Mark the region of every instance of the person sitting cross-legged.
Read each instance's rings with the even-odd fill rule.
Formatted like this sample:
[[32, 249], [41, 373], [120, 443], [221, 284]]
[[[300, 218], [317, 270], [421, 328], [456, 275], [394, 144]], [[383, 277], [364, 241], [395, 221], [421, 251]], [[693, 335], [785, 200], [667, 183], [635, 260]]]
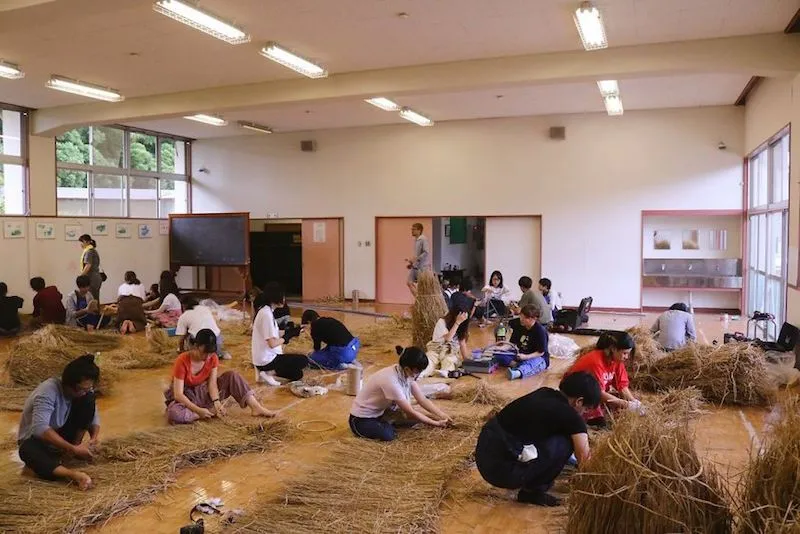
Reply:
[[331, 317], [320, 317], [315, 310], [305, 310], [302, 316], [301, 325], [310, 327], [310, 335], [314, 344], [314, 352], [309, 356], [310, 360], [325, 369], [338, 370], [355, 361], [360, 347], [360, 339], [353, 336], [343, 323]]
[[521, 309], [519, 317], [510, 321], [509, 325], [512, 329], [511, 343], [518, 347], [519, 352], [516, 359], [508, 370], [508, 377], [512, 380], [535, 375], [550, 367], [550, 357], [548, 349], [549, 335], [546, 329], [539, 321], [540, 313], [538, 309], [530, 304]]

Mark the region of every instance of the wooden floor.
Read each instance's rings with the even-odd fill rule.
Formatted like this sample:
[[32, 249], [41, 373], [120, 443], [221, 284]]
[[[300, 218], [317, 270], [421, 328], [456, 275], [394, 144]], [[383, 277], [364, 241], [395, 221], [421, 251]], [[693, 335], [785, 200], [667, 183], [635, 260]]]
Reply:
[[[250, 454], [186, 472], [179, 477], [177, 485], [159, 497], [154, 504], [143, 507], [128, 516], [114, 519], [96, 529], [105, 533], [156, 532], [175, 533], [186, 521], [188, 510], [196, 503], [212, 497], [223, 497], [227, 509], [244, 508], [258, 495], [279, 495], [283, 484], [318, 465], [327, 455], [332, 443], [348, 433], [347, 414], [353, 398], [334, 391], [325, 396], [301, 400], [281, 388], [268, 390], [265, 403], [272, 409], [282, 409], [281, 416], [295, 424], [308, 420], [326, 420], [334, 423], [337, 429], [326, 433], [298, 433], [292, 441], [266, 454]], [[468, 475], [452, 483], [451, 494], [442, 511], [441, 531], [448, 534], [462, 533], [557, 532], [563, 520], [563, 509], [547, 510], [514, 502], [512, 493], [491, 488], [482, 481], [473, 467]], [[103, 437], [119, 436], [137, 430], [165, 426], [162, 390], [169, 384], [169, 370], [165, 369], [126, 372], [122, 382], [113, 395], [99, 400]], [[761, 434], [766, 411], [755, 409], [713, 409], [695, 423], [697, 449], [701, 455], [716, 462], [723, 473], [736, 473], [746, 462], [751, 445]], [[517, 396], [544, 385], [556, 385], [568, 361], [555, 359], [552, 368], [542, 375], [509, 383], [502, 373], [487, 378]], [[598, 328], [626, 328], [639, 323], [652, 324], [654, 315], [593, 313], [590, 326]], [[698, 327], [702, 341], [722, 340], [723, 325], [718, 316], [697, 316]], [[373, 323], [377, 320], [370, 316], [335, 312], [326, 314], [338, 317], [351, 327]], [[473, 347], [484, 346], [492, 337], [491, 329], [472, 328], [470, 343]], [[16, 430], [19, 414], [0, 411], [0, 430], [11, 433]], [[362, 306], [362, 311], [395, 312], [403, 310], [390, 306]], [[368, 369], [368, 374], [390, 363], [388, 355], [385, 362], [377, 362]], [[249, 359], [249, 352], [240, 351], [232, 355], [237, 359]], [[579, 345], [592, 343], [594, 338], [575, 337]], [[3, 462], [19, 462], [15, 453]], [[742, 329], [742, 324], [732, 323], [731, 329]]]

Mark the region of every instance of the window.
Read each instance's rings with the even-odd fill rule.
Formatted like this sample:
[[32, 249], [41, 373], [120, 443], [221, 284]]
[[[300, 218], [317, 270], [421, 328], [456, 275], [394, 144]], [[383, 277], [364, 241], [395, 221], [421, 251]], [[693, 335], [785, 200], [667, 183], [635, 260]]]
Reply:
[[28, 115], [26, 111], [18, 109], [12, 109], [0, 103], [0, 215], [5, 214], [23, 215], [27, 213], [27, 193], [26, 189], [27, 181], [27, 125]]
[[[777, 324], [782, 324], [785, 316], [785, 301], [787, 270], [788, 219], [790, 136], [788, 131], [780, 134], [748, 158], [749, 183], [748, 198], [748, 233], [747, 312], [749, 316], [755, 311], [764, 311], [775, 315]], [[775, 335], [771, 328], [759, 334], [769, 338]]]
[[186, 213], [188, 209], [189, 180], [187, 164], [190, 145], [188, 141], [123, 127], [94, 126], [74, 129], [56, 139], [57, 177], [57, 215], [152, 218], [165, 218], [171, 213]]

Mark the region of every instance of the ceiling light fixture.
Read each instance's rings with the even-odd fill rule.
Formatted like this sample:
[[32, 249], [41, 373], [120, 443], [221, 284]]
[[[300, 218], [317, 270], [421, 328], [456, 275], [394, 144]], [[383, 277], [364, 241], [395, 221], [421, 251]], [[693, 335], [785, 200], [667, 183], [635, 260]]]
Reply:
[[616, 116], [623, 115], [624, 111], [620, 95], [616, 94], [617, 95], [611, 95], [604, 97], [604, 101], [607, 112], [609, 116]]
[[228, 122], [222, 118], [214, 115], [204, 114], [194, 114], [196, 115], [187, 116], [183, 117], [186, 119], [195, 121], [210, 125], [217, 126], [224, 126], [228, 124]]
[[615, 95], [619, 95], [620, 93], [618, 82], [615, 80], [604, 80], [602, 81], [598, 81], [597, 84], [601, 94], [604, 98], [608, 96]]
[[408, 108], [402, 108], [399, 113], [402, 118], [409, 121], [421, 126], [425, 127], [434, 125], [434, 121], [427, 117]]
[[365, 99], [365, 103], [366, 102], [385, 111], [397, 111], [401, 109], [401, 106], [389, 99], [384, 97], [373, 97], [375, 98]]
[[270, 42], [263, 47], [260, 52], [263, 56], [282, 65], [308, 77], [314, 79], [327, 77], [328, 73], [324, 68], [282, 47], [278, 44], [274, 42]]
[[273, 130], [266, 126], [251, 122], [245, 121], [238, 121], [238, 125], [242, 128], [261, 133], [268, 134], [272, 134]]
[[18, 65], [1, 60], [0, 61], [0, 77], [11, 79], [19, 79], [24, 77], [24, 72], [20, 69]]
[[153, 5], [153, 9], [159, 13], [230, 44], [242, 44], [250, 41], [251, 36], [238, 27], [222, 19], [211, 13], [196, 7], [192, 2], [185, 0], [158, 0]]
[[574, 20], [584, 47], [588, 51], [606, 48], [608, 47], [607, 39], [601, 14], [598, 8], [588, 1], [582, 3], [575, 12], [574, 16]]
[[68, 78], [56, 75], [52, 75], [46, 84], [49, 88], [90, 98], [111, 102], [120, 102], [125, 99], [119, 92], [113, 89]]

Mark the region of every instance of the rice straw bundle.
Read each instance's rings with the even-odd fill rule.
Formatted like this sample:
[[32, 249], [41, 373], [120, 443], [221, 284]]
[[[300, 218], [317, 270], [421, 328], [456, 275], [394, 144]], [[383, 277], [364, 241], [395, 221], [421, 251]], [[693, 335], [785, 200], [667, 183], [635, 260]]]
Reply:
[[412, 344], [417, 347], [423, 348], [431, 341], [434, 328], [438, 320], [444, 316], [448, 311], [437, 276], [431, 271], [425, 270], [420, 273], [417, 282], [417, 293], [411, 310], [412, 322]]
[[[463, 468], [474, 449], [478, 426], [489, 409], [461, 406], [472, 414], [474, 424], [449, 429], [425, 428], [402, 431], [395, 442], [385, 443], [351, 437], [333, 446], [332, 454], [316, 469], [289, 483], [284, 495], [257, 503], [248, 515], [229, 529], [237, 533], [299, 534], [373, 532], [429, 533], [438, 531], [439, 509], [444, 496], [446, 483]], [[455, 404], [444, 409], [457, 416], [467, 417]]]
[[477, 404], [490, 406], [498, 410], [506, 406], [512, 399], [502, 392], [501, 388], [490, 384], [484, 380], [471, 380], [471, 382], [458, 384], [453, 387], [450, 399], [458, 402], [462, 402], [470, 404]]
[[589, 344], [591, 345], [582, 346], [575, 352], [574, 357], [575, 361], [576, 361], [586, 354], [593, 351], [597, 349], [596, 344]]
[[664, 534], [677, 532], [710, 534], [731, 532], [733, 517], [719, 476], [711, 464], [701, 462], [694, 448], [694, 441], [686, 422], [660, 409], [651, 409], [646, 415], [624, 414], [615, 423], [614, 429], [593, 448], [591, 459], [572, 478], [566, 534], [617, 534], [621, 532], [641, 532], [649, 534]]
[[28, 338], [31, 342], [52, 347], [58, 347], [75, 346], [87, 352], [102, 352], [118, 348], [122, 340], [121, 335], [98, 332], [88, 332], [79, 328], [52, 324], [46, 325], [32, 333]]
[[632, 361], [633, 370], [634, 372], [639, 368], [648, 366], [652, 364], [665, 356], [665, 353], [654, 337], [650, 329], [642, 325], [637, 325], [626, 330], [626, 332], [632, 336], [634, 340], [636, 352], [635, 357]]
[[321, 304], [343, 304], [345, 301], [344, 297], [339, 295], [326, 295], [315, 300], [316, 303]]
[[709, 345], [691, 344], [668, 354], [651, 365], [640, 369], [631, 379], [634, 387], [650, 391], [659, 391], [667, 389], [693, 386], [699, 389], [707, 401], [720, 404], [759, 405], [768, 405], [775, 401], [777, 388], [767, 373], [763, 350], [747, 343], [730, 343], [716, 346]]
[[10, 385], [8, 386], [0, 386], [0, 411], [22, 411], [24, 404], [31, 392], [31, 388]]
[[153, 328], [149, 333], [147, 340], [148, 347], [151, 353], [175, 356], [177, 352], [178, 346], [177, 338], [171, 338], [163, 328]]
[[84, 532], [87, 527], [105, 521], [114, 516], [127, 513], [137, 506], [152, 501], [156, 494], [164, 490], [174, 481], [176, 470], [203, 464], [215, 459], [266, 450], [286, 437], [290, 427], [285, 421], [278, 420], [252, 425], [247, 425], [218, 421], [166, 428], [109, 441], [104, 444], [105, 450], [96, 461], [85, 469], [96, 486], [85, 493], [63, 483], [24, 478], [17, 473], [5, 473], [0, 482], [0, 499], [3, 509], [0, 519], [0, 532], [10, 531], [24, 533], [55, 532], [74, 533]]
[[640, 399], [646, 408], [653, 407], [674, 417], [680, 420], [687, 420], [698, 416], [706, 412], [703, 410], [704, 402], [702, 392], [698, 389], [694, 387], [680, 388], [669, 389], [663, 393], [642, 395]]
[[779, 407], [781, 418], [773, 426], [768, 434], [764, 445], [750, 463], [743, 478], [742, 499], [742, 507], [739, 519], [739, 530], [742, 534], [781, 533], [796, 533], [800, 531], [800, 453], [800, 398], [793, 396], [784, 400]]

